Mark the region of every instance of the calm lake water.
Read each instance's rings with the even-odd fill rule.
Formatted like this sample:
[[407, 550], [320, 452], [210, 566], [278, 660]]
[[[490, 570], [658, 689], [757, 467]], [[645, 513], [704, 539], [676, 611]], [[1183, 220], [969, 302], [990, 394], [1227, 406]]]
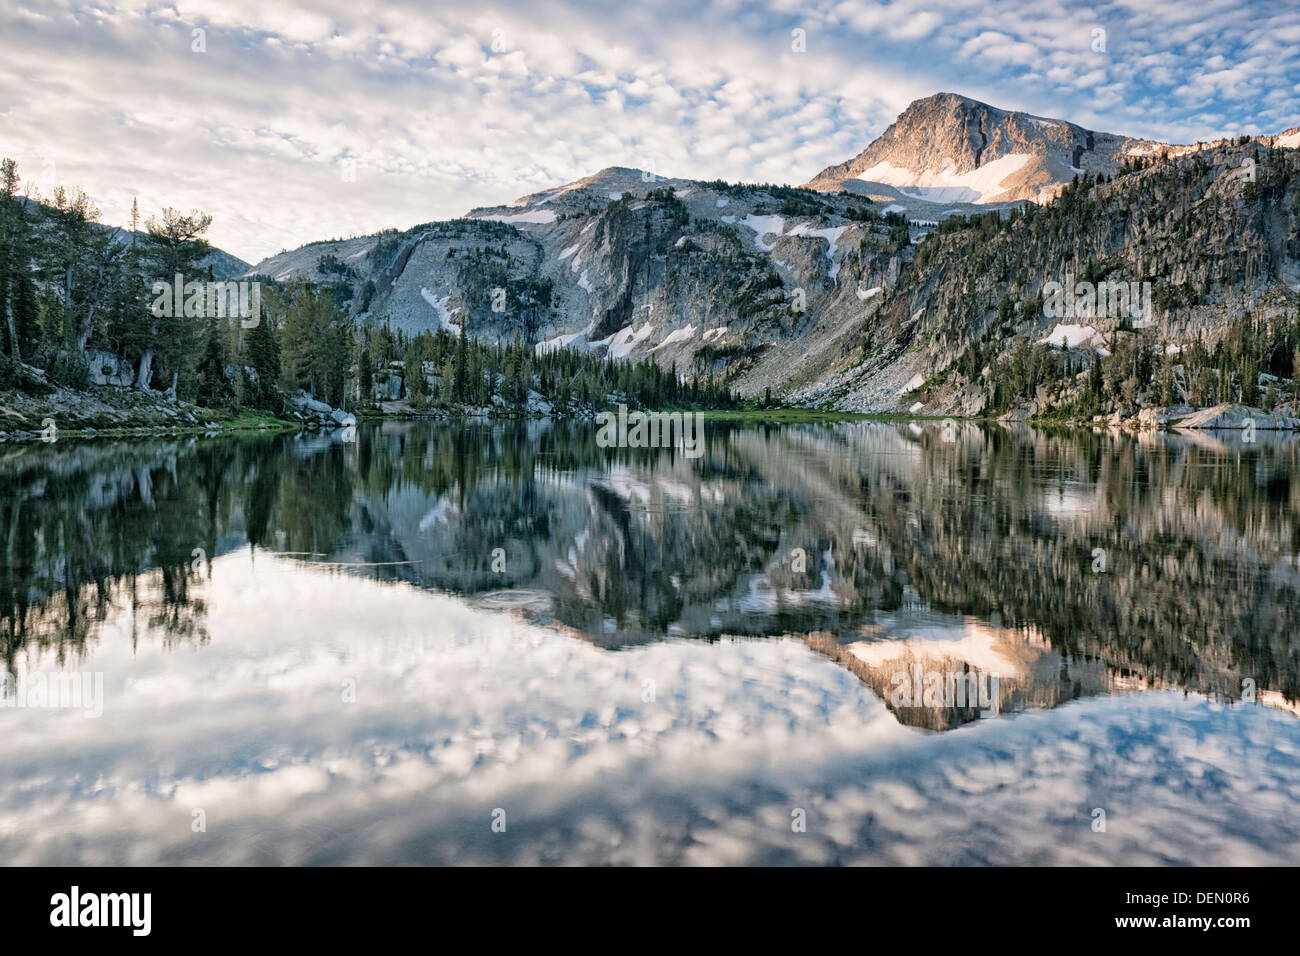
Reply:
[[330, 434], [0, 446], [0, 634], [8, 677], [0, 710], [0, 862], [8, 864], [680, 863], [897, 864], [1300, 864], [1300, 445], [1294, 439], [1114, 435], [922, 424], [707, 425], [706, 454], [597, 448], [593, 426], [390, 423]]

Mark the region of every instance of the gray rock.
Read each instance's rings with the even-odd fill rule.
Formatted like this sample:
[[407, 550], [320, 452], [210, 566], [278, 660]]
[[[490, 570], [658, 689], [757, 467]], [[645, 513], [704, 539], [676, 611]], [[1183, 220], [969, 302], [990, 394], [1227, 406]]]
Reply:
[[1165, 407], [1154, 406], [1141, 409], [1137, 417], [1137, 424], [1143, 428], [1155, 428], [1160, 429], [1168, 427], [1193, 413], [1195, 410], [1191, 406], [1182, 405]]
[[134, 382], [135, 374], [131, 363], [125, 359], [104, 350], [92, 350], [87, 353], [87, 360], [90, 371], [91, 383], [98, 385], [129, 386]]
[[1233, 403], [1226, 403], [1198, 410], [1179, 420], [1174, 427], [1180, 429], [1244, 429], [1252, 426], [1260, 430], [1292, 430], [1300, 428], [1300, 420], [1286, 415], [1276, 415], [1260, 409]]
[[328, 415], [332, 410], [330, 405], [312, 397], [305, 392], [300, 390], [291, 400], [296, 407], [320, 414]]

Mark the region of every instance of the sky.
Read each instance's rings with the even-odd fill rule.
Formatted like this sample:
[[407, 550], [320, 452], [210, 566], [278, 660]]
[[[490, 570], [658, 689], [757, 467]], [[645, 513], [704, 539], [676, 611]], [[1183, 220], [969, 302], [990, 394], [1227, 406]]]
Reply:
[[301, 244], [457, 216], [619, 165], [676, 177], [799, 184], [862, 151], [913, 100], [943, 90], [1101, 130], [1179, 142], [1280, 131], [1300, 124], [1300, 5], [1288, 0], [923, 0], [816, 2], [495, 2], [377, 3], [372, 0], [181, 0], [171, 1], [0, 0], [0, 154], [18, 160], [20, 176], [45, 196], [58, 184], [81, 187], [95, 200], [105, 223], [125, 224], [134, 197], [146, 216], [168, 206], [212, 213], [212, 243], [250, 262]]

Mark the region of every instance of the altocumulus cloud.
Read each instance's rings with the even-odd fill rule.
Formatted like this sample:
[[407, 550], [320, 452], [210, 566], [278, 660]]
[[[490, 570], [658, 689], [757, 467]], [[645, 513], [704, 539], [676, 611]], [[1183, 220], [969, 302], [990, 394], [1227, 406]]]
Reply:
[[[1300, 10], [1282, 2], [1123, 0], [1099, 5], [1065, 0], [926, 0], [738, 3], [449, 3], [431, 11], [415, 3], [330, 0], [309, 4], [180, 0], [177, 4], [0, 0], [0, 143], [30, 181], [47, 193], [57, 183], [81, 185], [99, 202], [107, 222], [123, 222], [134, 196], [147, 212], [166, 204], [214, 213], [213, 241], [250, 261], [302, 242], [459, 215], [474, 205], [494, 204], [614, 165], [649, 166], [666, 175], [796, 183], [864, 148], [911, 99], [943, 89], [1104, 129], [1184, 142], [1221, 135], [1277, 131], [1300, 122], [1293, 104], [1300, 89]], [[794, 31], [801, 31], [806, 53], [793, 52]]]

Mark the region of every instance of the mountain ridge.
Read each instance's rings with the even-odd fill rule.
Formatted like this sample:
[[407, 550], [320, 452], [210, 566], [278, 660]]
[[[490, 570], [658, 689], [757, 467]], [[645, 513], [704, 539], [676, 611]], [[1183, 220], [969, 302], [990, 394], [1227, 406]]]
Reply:
[[[1100, 267], [1117, 280], [1153, 283], [1160, 296], [1151, 328], [1176, 348], [1195, 330], [1217, 338], [1234, 314], [1269, 296], [1288, 302], [1300, 288], [1300, 248], [1285, 236], [1296, 234], [1290, 132], [1215, 145], [1171, 146], [997, 108], [952, 93], [914, 101], [896, 123], [841, 171], [872, 169], [929, 123], [942, 129], [931, 138], [931, 155], [948, 160], [952, 176], [969, 176], [1033, 149], [1015, 181], [993, 182], [1001, 192], [964, 196], [971, 183], [872, 185], [875, 195], [844, 189], [741, 184], [668, 178], [618, 165], [496, 206], [472, 208], [460, 219], [301, 248], [266, 260], [249, 270], [282, 281], [299, 274], [340, 287], [350, 316], [414, 334], [442, 329], [505, 341], [517, 334], [540, 349], [576, 347], [610, 358], [649, 357], [683, 375], [720, 375], [745, 396], [770, 391], [788, 401], [862, 411], [981, 412], [990, 399], [975, 367], [964, 385], [952, 386], [951, 370], [983, 335], [1009, 347], [1019, 338], [1032, 343], [1057, 334], [1033, 300], [1047, 282]], [[1081, 362], [1122, 326], [1112, 317], [1089, 325], [1091, 338], [1067, 351]], [[992, 263], [973, 235], [1005, 248]], [[1258, 158], [1262, 181], [1242, 182], [1242, 172]], [[1060, 222], [1050, 237], [1025, 221]], [[950, 376], [944, 389], [921, 388], [935, 376]], [[1045, 202], [1005, 198], [1029, 190]], [[494, 291], [502, 294], [502, 309], [491, 307]]]

